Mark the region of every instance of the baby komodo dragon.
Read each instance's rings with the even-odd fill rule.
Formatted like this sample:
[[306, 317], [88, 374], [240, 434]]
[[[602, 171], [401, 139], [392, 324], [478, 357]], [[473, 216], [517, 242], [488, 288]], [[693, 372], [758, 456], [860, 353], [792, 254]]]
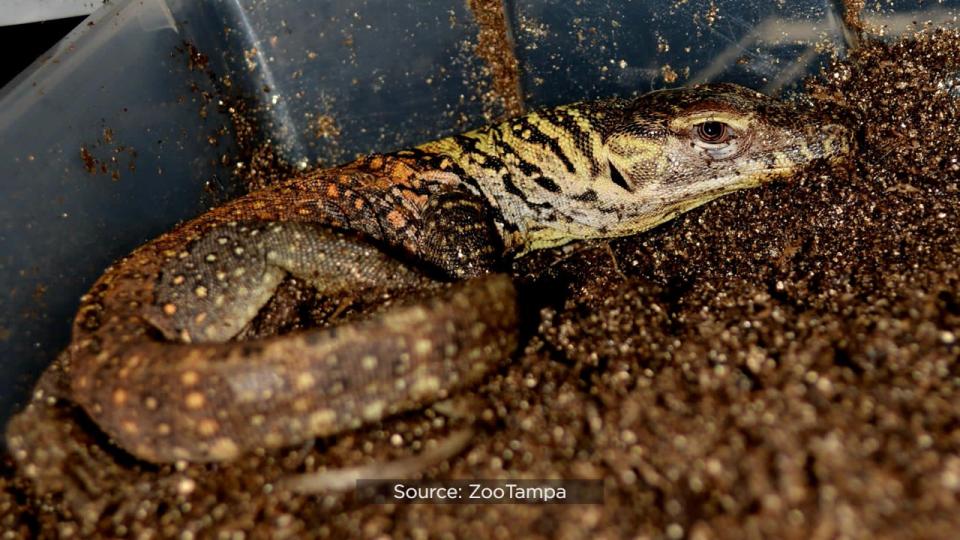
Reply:
[[[312, 172], [247, 195], [215, 209], [147, 243], [109, 268], [82, 299], [69, 347], [59, 361], [60, 398], [76, 402], [117, 445], [138, 458], [154, 463], [226, 461], [252, 449], [281, 447], [348, 430], [398, 412], [427, 405], [475, 382], [510, 358], [517, 342], [515, 292], [508, 277], [489, 273], [507, 258], [579, 239], [622, 236], [641, 232], [724, 194], [791, 174], [813, 160], [842, 158], [851, 148], [850, 132], [829, 120], [736, 85], [715, 84], [650, 93], [633, 99], [610, 99], [555, 107], [406, 150], [365, 157], [340, 167]], [[421, 303], [398, 307], [359, 323], [249, 341], [233, 340], [274, 294], [279, 282], [292, 274], [327, 295], [424, 288], [437, 276], [455, 281]], [[13, 420], [6, 437], [20, 468], [40, 465], [28, 409]], [[48, 384], [30, 407], [50, 398]]]

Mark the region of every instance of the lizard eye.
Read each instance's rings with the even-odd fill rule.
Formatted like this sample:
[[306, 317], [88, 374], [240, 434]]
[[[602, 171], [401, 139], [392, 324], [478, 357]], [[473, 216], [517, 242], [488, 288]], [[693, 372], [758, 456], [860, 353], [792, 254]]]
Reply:
[[726, 123], [712, 120], [699, 123], [691, 126], [690, 131], [691, 146], [705, 157], [715, 161], [729, 159], [735, 157], [741, 153], [746, 142], [734, 128]]
[[733, 137], [733, 131], [731, 127], [724, 123], [716, 121], [708, 121], [694, 125], [695, 136], [703, 143], [712, 145], [725, 143]]

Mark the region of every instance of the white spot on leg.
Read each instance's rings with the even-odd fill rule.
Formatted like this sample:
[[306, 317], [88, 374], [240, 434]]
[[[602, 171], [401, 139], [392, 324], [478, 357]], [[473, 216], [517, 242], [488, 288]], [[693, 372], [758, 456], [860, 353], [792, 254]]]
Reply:
[[411, 389], [414, 395], [421, 396], [428, 395], [432, 395], [438, 392], [440, 388], [440, 379], [435, 376], [426, 376], [417, 379], [412, 386]]
[[322, 409], [311, 414], [308, 418], [308, 422], [310, 431], [315, 434], [325, 433], [334, 427], [334, 424], [337, 418], [337, 414], [331, 409]]
[[424, 339], [418, 339], [414, 344], [414, 352], [419, 355], [425, 355], [429, 353], [433, 348], [433, 344], [430, 340]]
[[362, 411], [363, 418], [367, 421], [373, 421], [378, 420], [383, 417], [383, 415], [385, 408], [385, 402], [382, 400], [377, 400], [365, 406]]
[[307, 372], [302, 372], [296, 377], [295, 384], [296, 389], [301, 391], [309, 389], [313, 387], [316, 381], [314, 377], [311, 373]]

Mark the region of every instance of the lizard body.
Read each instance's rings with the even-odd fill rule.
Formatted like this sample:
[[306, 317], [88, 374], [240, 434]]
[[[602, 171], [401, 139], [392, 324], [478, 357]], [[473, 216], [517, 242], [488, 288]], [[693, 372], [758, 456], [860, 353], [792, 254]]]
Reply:
[[[560, 106], [392, 154], [369, 156], [339, 167], [313, 172], [247, 195], [213, 210], [148, 243], [108, 269], [81, 301], [63, 366], [70, 384], [63, 397], [78, 403], [123, 449], [148, 462], [224, 461], [258, 447], [280, 447], [347, 430], [400, 411], [420, 407], [475, 382], [508, 359], [516, 344], [516, 309], [513, 286], [505, 276], [487, 274], [506, 258], [578, 239], [619, 236], [641, 232], [720, 195], [789, 174], [813, 160], [838, 158], [850, 151], [850, 134], [844, 128], [733, 84], [654, 92], [631, 100], [616, 99]], [[245, 342], [230, 341], [254, 318], [287, 274], [304, 280], [325, 295], [438, 287], [434, 298], [351, 325]], [[8, 432], [9, 445], [20, 463], [30, 461], [29, 425], [14, 422]], [[437, 287], [435, 277], [462, 281]]]

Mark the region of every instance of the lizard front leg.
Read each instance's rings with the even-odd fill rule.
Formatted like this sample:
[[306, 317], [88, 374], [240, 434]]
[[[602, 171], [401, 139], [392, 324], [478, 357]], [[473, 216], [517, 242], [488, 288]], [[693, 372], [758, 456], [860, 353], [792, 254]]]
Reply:
[[430, 287], [434, 280], [387, 254], [357, 235], [310, 223], [288, 222], [232, 222], [212, 229], [185, 249], [176, 259], [164, 266], [156, 286], [154, 303], [144, 309], [146, 318], [170, 340], [188, 343], [212, 343], [223, 342], [235, 337], [273, 295], [280, 282], [289, 274], [316, 288], [318, 294], [325, 297], [380, 295]]
[[493, 269], [502, 259], [504, 250], [502, 241], [496, 229], [490, 206], [479, 197], [462, 189], [449, 189], [437, 193], [430, 197], [422, 211], [422, 221], [418, 236], [418, 257], [454, 278], [463, 278], [481, 275]]

